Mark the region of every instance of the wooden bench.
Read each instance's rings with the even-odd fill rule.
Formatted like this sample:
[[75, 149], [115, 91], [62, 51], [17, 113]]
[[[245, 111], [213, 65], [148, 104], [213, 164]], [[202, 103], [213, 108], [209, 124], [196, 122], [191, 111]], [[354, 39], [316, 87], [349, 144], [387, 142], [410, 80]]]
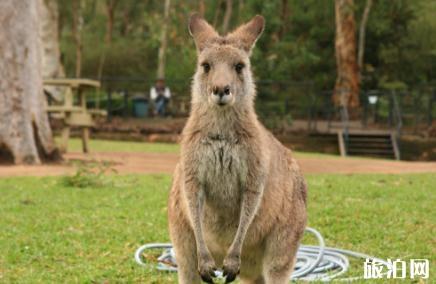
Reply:
[[[70, 134], [71, 127], [80, 127], [82, 130], [82, 152], [89, 153], [89, 141], [90, 127], [95, 126], [94, 116], [106, 116], [107, 114], [105, 110], [96, 109], [88, 109], [86, 105], [86, 93], [82, 91], [87, 88], [92, 88], [99, 89], [101, 84], [97, 81], [88, 79], [75, 79], [64, 78], [60, 79], [46, 79], [43, 81], [44, 85], [62, 87], [66, 87], [62, 104], [58, 105], [51, 105], [47, 106], [47, 113], [54, 114], [63, 121], [63, 126], [61, 134], [61, 141], [60, 150], [66, 153]], [[74, 96], [78, 96], [77, 105], [74, 104]]]

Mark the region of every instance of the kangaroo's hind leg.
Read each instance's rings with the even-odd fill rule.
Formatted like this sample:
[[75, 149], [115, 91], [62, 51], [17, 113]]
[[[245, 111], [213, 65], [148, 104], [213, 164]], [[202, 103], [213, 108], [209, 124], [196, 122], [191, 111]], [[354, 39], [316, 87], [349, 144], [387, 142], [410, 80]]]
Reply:
[[265, 280], [264, 280], [263, 276], [259, 276], [259, 277], [255, 279], [244, 278], [240, 277], [242, 278], [240, 280], [241, 284], [265, 284]]
[[299, 244], [300, 239], [304, 230], [295, 231], [295, 228], [285, 226], [274, 229], [268, 238], [266, 246], [264, 261], [264, 268], [265, 284], [283, 284], [288, 283], [294, 267], [296, 254]]

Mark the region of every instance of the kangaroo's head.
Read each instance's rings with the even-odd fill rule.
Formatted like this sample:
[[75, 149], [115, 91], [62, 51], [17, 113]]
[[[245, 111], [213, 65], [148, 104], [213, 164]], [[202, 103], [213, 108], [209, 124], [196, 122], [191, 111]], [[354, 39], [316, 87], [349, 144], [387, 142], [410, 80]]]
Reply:
[[194, 14], [190, 19], [189, 30], [194, 39], [198, 54], [197, 70], [194, 77], [193, 90], [193, 103], [197, 103], [209, 107], [223, 110], [235, 106], [253, 105], [252, 103], [255, 92], [250, 66], [250, 56], [252, 48], [262, 32], [264, 28], [264, 18], [258, 15], [226, 36], [220, 36], [214, 29], [214, 28], [198, 15]]

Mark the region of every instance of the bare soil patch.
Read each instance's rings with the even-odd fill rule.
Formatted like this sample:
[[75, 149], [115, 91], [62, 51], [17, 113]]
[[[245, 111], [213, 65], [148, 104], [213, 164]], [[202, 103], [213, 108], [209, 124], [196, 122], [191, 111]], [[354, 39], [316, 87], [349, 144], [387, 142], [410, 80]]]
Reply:
[[[102, 161], [109, 162], [116, 171], [121, 174], [139, 174], [162, 173], [171, 174], [174, 170], [179, 158], [177, 154], [167, 153], [136, 153], [114, 152], [94, 153], [86, 155], [82, 153], [74, 152], [64, 155], [65, 161], [61, 164], [53, 164], [33, 166], [19, 165], [0, 165], [0, 177], [17, 176], [54, 176], [74, 173], [75, 170], [74, 161]], [[334, 158], [300, 157], [298, 160], [303, 172], [307, 174], [318, 173], [338, 173], [343, 174], [366, 173], [385, 173], [392, 174], [411, 173], [436, 172], [436, 162], [413, 162], [358, 158]]]

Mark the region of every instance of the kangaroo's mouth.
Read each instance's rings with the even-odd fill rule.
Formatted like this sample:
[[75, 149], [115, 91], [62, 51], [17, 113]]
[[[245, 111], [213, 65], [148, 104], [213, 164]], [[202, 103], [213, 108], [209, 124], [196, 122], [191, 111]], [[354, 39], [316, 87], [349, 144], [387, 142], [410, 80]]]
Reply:
[[211, 93], [209, 97], [209, 102], [221, 108], [228, 105], [232, 105], [234, 100], [232, 93], [224, 95], [216, 95], [212, 93]]

